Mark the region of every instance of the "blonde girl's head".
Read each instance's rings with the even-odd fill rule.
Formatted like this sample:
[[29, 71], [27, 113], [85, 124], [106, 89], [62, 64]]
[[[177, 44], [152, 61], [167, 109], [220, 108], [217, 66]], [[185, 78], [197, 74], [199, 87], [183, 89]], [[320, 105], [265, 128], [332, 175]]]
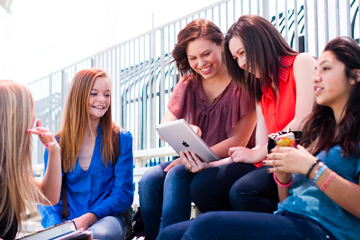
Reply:
[[[64, 108], [63, 117], [59, 134], [60, 137], [59, 142], [61, 148], [62, 164], [63, 171], [66, 172], [70, 170], [73, 170], [76, 164], [86, 125], [90, 127], [91, 123], [89, 112], [89, 101], [92, 88], [97, 78], [102, 77], [109, 79], [106, 73], [99, 69], [91, 68], [79, 71], [74, 77], [71, 83], [70, 88]], [[105, 114], [100, 119], [100, 123], [102, 130], [102, 138], [101, 143], [103, 147], [102, 157], [105, 164], [111, 160], [113, 155], [112, 137], [112, 131], [113, 125], [112, 121], [111, 104]]]
[[[0, 204], [0, 219], [5, 219], [6, 226], [0, 230], [7, 232], [14, 221], [17, 221], [20, 226], [22, 217], [27, 210], [34, 210], [33, 202], [39, 202], [39, 199], [44, 197], [40, 192], [34, 183], [33, 172], [31, 162], [31, 135], [28, 130], [32, 125], [34, 114], [34, 102], [30, 90], [26, 86], [10, 80], [1, 80], [0, 83], [0, 148], [0, 187], [1, 191]], [[0, 232], [0, 236], [4, 233], [5, 232]]]

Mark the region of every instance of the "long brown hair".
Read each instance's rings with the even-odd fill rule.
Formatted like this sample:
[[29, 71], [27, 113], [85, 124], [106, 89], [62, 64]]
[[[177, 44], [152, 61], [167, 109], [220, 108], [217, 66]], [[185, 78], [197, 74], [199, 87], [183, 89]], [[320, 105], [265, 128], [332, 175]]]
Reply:
[[335, 55], [336, 59], [345, 65], [345, 73], [348, 82], [349, 81], [355, 78], [356, 82], [351, 92], [348, 100], [343, 111], [344, 116], [337, 126], [336, 123], [333, 111], [330, 107], [320, 105], [315, 102], [312, 112], [304, 126], [302, 143], [306, 147], [308, 147], [311, 153], [315, 154], [323, 150], [327, 151], [339, 143], [343, 152], [348, 157], [352, 155], [360, 156], [359, 142], [360, 138], [360, 84], [357, 76], [354, 71], [356, 69], [360, 69], [360, 47], [353, 39], [346, 37], [337, 37], [326, 45], [324, 51], [330, 51]]
[[[237, 22], [232, 25], [225, 36], [224, 51], [225, 59], [228, 72], [232, 79], [238, 84], [244, 87], [250, 95], [255, 97], [258, 103], [261, 99], [262, 95], [262, 86], [268, 87], [269, 83], [268, 79], [271, 75], [276, 89], [279, 87], [278, 80], [278, 72], [281, 65], [280, 60], [282, 56], [286, 55], [290, 56], [299, 54], [292, 49], [291, 49], [276, 28], [267, 20], [257, 15], [248, 14], [240, 17]], [[229, 49], [229, 41], [234, 37], [239, 37], [244, 46], [246, 59], [246, 70], [241, 69], [233, 58], [233, 57]], [[249, 73], [249, 67], [250, 65], [255, 68], [260, 74], [260, 79], [257, 79], [254, 74]], [[286, 68], [291, 66], [282, 66]]]
[[8, 232], [14, 222], [19, 223], [19, 229], [27, 209], [34, 213], [36, 209], [34, 204], [45, 198], [34, 182], [32, 165], [31, 160], [31, 152], [32, 148], [31, 139], [31, 135], [27, 130], [31, 128], [34, 111], [34, 105], [33, 98], [29, 89], [25, 85], [9, 80], [1, 80], [0, 83], [0, 147], [0, 187], [1, 191], [0, 202], [0, 219], [5, 225], [0, 227], [0, 237]]
[[197, 77], [197, 73], [190, 67], [188, 60], [186, 51], [188, 46], [190, 42], [195, 40], [201, 37], [205, 39], [209, 40], [215, 43], [216, 45], [221, 46], [223, 43], [224, 36], [220, 29], [213, 23], [209, 20], [200, 18], [191, 22], [184, 27], [179, 33], [177, 37], [177, 43], [174, 48], [172, 52], [173, 57], [177, 67], [181, 75], [184, 76], [187, 74], [192, 73]]
[[[105, 72], [101, 70], [93, 68], [82, 70], [75, 75], [72, 81], [64, 109], [61, 128], [58, 134], [59, 138], [59, 144], [61, 148], [62, 166], [64, 172], [71, 171], [75, 168], [77, 162], [86, 124], [90, 126], [89, 103], [90, 93], [95, 81], [99, 77], [105, 77], [109, 79]], [[112, 123], [111, 104], [105, 114], [100, 119], [100, 123], [102, 130], [101, 144], [102, 146], [102, 159], [105, 165], [109, 162], [113, 163], [112, 160], [114, 153], [112, 139], [112, 130], [115, 125]]]

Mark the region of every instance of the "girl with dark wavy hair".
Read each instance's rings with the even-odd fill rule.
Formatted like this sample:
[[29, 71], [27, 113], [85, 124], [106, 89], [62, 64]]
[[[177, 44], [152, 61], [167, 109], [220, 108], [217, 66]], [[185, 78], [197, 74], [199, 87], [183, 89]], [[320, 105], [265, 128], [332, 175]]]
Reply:
[[194, 220], [170, 226], [163, 230], [158, 240], [167, 239], [196, 239], [209, 240], [232, 239], [277, 239], [335, 239], [339, 240], [360, 239], [360, 208], [358, 202], [360, 198], [360, 89], [360, 47], [354, 40], [347, 37], [338, 37], [327, 44], [316, 65], [316, 71], [313, 77], [313, 91], [316, 97], [316, 102], [311, 113], [304, 126], [302, 145], [296, 148], [288, 147], [275, 147], [263, 162], [269, 169], [278, 185], [278, 191], [281, 202], [277, 211], [273, 214], [249, 212], [214, 212], [202, 214]]
[[[256, 117], [254, 100], [247, 95], [242, 88], [233, 83], [227, 72], [222, 55], [224, 36], [220, 29], [211, 21], [204, 19], [198, 19], [191, 22], [179, 32], [177, 42], [172, 54], [182, 78], [177, 84], [170, 98], [167, 110], [161, 122], [163, 123], [183, 118], [187, 121], [194, 130], [207, 144], [219, 158], [228, 157], [229, 148], [235, 146], [244, 146], [252, 147], [254, 142], [253, 130], [256, 124]], [[170, 224], [190, 219], [191, 203], [189, 192], [190, 182], [207, 181], [207, 184], [203, 185], [205, 191], [215, 190], [215, 182], [219, 191], [228, 191], [234, 180], [256, 168], [254, 165], [244, 164], [234, 164], [230, 159], [209, 163], [202, 162], [193, 154], [189, 152], [180, 153], [181, 158], [176, 160], [158, 165], [147, 170], [139, 183], [139, 193], [142, 216], [145, 226], [147, 240], [155, 239], [159, 230]], [[221, 209], [225, 210], [231, 207], [228, 198], [228, 194], [219, 194], [225, 198], [221, 201], [227, 206]], [[226, 178], [222, 172], [227, 172]]]

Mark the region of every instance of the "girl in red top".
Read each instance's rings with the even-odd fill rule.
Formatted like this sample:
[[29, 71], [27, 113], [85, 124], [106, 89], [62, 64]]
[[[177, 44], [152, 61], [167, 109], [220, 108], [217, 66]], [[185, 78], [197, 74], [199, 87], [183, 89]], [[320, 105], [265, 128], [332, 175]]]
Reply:
[[[256, 146], [250, 149], [242, 146], [230, 148], [229, 155], [233, 161], [250, 164], [256, 164], [261, 162], [268, 152], [268, 135], [275, 132], [288, 130], [301, 131], [301, 123], [311, 111], [315, 98], [312, 89], [312, 77], [315, 67], [315, 59], [307, 53], [298, 53], [291, 49], [276, 28], [268, 21], [261, 17], [254, 15], [245, 15], [240, 17], [238, 21], [231, 26], [225, 38], [225, 55], [227, 68], [231, 78], [256, 99], [257, 124], [256, 135]], [[267, 173], [267, 167], [259, 167], [239, 179], [232, 185], [229, 196], [232, 207], [236, 210], [241, 210], [263, 212], [273, 212], [277, 207], [278, 200], [277, 187], [272, 175]], [[216, 210], [214, 202], [211, 206], [208, 202], [216, 200], [216, 193], [210, 195], [202, 191], [201, 183], [197, 186], [190, 185], [191, 197], [201, 212]]]

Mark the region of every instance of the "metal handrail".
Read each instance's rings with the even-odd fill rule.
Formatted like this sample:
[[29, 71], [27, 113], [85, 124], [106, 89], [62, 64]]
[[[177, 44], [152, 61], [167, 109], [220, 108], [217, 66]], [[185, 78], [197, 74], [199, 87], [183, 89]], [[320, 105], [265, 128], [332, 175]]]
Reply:
[[[292, 48], [298, 51], [306, 51], [317, 57], [329, 39], [339, 35], [339, 34], [358, 38], [360, 26], [359, 9], [360, 1], [350, 0], [341, 1], [341, 8], [338, 0], [334, 1], [326, 0], [319, 1], [307, 0], [259, 0], [255, 1], [243, 0], [223, 0], [218, 2], [130, 39], [52, 73], [28, 85], [33, 93], [35, 100], [35, 109], [37, 117], [42, 120], [42, 124], [54, 132], [58, 131], [62, 108], [65, 102], [71, 80], [77, 71], [86, 68], [93, 67], [100, 68], [108, 74], [112, 82], [112, 108], [115, 123], [132, 132], [134, 140], [134, 151], [167, 147], [168, 145], [160, 140], [154, 128], [160, 121], [165, 112], [170, 95], [179, 78], [179, 74], [172, 60], [171, 54], [178, 32], [189, 22], [200, 17], [206, 17], [215, 23], [225, 34], [230, 25], [234, 22], [243, 14], [251, 13], [260, 15], [272, 22]], [[44, 147], [36, 140], [34, 146], [36, 151], [33, 157], [33, 164], [42, 164]], [[147, 165], [154, 165], [160, 162], [160, 158], [152, 156]], [[164, 157], [163, 161], [171, 160], [172, 156]], [[328, 19], [329, 15], [335, 15], [335, 19]]]

